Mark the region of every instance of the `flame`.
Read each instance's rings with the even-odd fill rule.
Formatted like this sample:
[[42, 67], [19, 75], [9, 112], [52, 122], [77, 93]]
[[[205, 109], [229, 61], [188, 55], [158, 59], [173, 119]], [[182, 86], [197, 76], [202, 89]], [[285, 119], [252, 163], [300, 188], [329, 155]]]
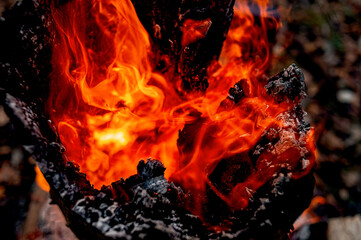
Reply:
[[43, 191], [48, 192], [50, 191], [50, 187], [45, 178], [43, 174], [38, 166], [39, 165], [35, 165], [34, 169], [36, 174], [35, 179], [36, 183]]
[[[276, 103], [264, 92], [265, 81], [263, 77], [269, 65], [270, 49], [267, 34], [279, 27], [279, 23], [269, 10], [268, 0], [258, 0], [256, 5], [239, 0], [235, 6], [234, 18], [218, 62], [211, 65], [208, 70], [209, 80], [209, 87], [204, 95], [176, 91], [168, 79], [159, 73], [153, 71], [150, 61], [152, 52], [148, 34], [140, 22], [130, 1], [102, 0], [80, 0], [69, 2], [60, 8], [52, 8], [55, 37], [52, 60], [53, 70], [51, 92], [49, 99], [49, 112], [52, 120], [56, 124], [60, 139], [65, 146], [67, 158], [79, 164], [82, 172], [86, 173], [91, 183], [97, 188], [136, 173], [136, 167], [140, 159], [151, 157], [161, 160], [166, 167], [166, 177], [177, 182], [196, 196], [204, 196], [207, 184], [234, 209], [247, 207], [250, 189], [255, 190], [264, 183], [286, 163], [294, 168], [302, 154], [294, 150], [292, 139], [287, 142], [289, 148], [281, 149], [276, 160], [272, 155], [264, 155], [257, 168], [262, 170], [253, 173], [245, 182], [236, 185], [230, 193], [226, 194], [220, 191], [211, 182], [208, 176], [220, 160], [246, 152], [255, 145], [263, 133], [272, 126], [285, 127], [285, 121], [279, 116], [291, 107], [290, 103]], [[202, 21], [188, 20], [184, 23], [182, 46], [187, 45], [205, 36], [211, 24], [210, 18]], [[247, 94], [237, 105], [226, 99], [229, 89], [241, 79]], [[177, 144], [180, 130], [188, 128], [189, 130], [186, 134], [190, 135], [188, 145]], [[313, 140], [308, 136], [302, 136], [308, 144]], [[271, 160], [274, 167], [264, 165]]]

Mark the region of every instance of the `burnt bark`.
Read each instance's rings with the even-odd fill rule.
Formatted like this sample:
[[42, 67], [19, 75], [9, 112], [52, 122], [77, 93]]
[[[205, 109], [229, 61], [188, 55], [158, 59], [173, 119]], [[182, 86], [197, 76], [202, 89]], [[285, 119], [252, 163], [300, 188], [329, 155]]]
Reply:
[[[234, 0], [224, 0], [220, 1], [210, 0], [192, 1], [194, 0], [176, 0], [172, 1], [160, 0], [152, 1], [132, 0], [137, 13], [140, 20], [149, 34], [153, 43], [156, 66], [156, 70], [162, 72], [168, 72], [168, 75], [176, 85], [178, 79], [181, 78], [182, 86], [185, 91], [203, 92], [208, 88], [207, 68], [212, 61], [218, 59], [223, 43], [225, 39], [232, 19]], [[202, 35], [196, 38], [194, 30]]]

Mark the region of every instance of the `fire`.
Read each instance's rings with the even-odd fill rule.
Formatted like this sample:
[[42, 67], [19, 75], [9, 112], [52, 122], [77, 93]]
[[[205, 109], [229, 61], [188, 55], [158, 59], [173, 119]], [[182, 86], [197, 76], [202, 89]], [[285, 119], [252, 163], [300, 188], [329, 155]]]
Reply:
[[[69, 2], [60, 8], [52, 8], [55, 36], [52, 61], [53, 68], [51, 92], [49, 99], [49, 113], [58, 130], [59, 136], [66, 149], [67, 158], [79, 164], [81, 171], [86, 173], [91, 183], [97, 188], [136, 173], [136, 167], [140, 159], [151, 157], [161, 160], [166, 167], [166, 177], [177, 182], [196, 195], [204, 195], [207, 184], [234, 209], [246, 207], [249, 195], [245, 189], [255, 190], [270, 178], [281, 167], [269, 168], [262, 166], [263, 172], [253, 173], [246, 182], [239, 184], [228, 194], [221, 193], [209, 180], [208, 176], [220, 160], [245, 152], [254, 146], [264, 132], [271, 126], [283, 127], [284, 121], [278, 116], [291, 107], [290, 103], [277, 103], [265, 92], [263, 76], [269, 64], [270, 50], [267, 34], [279, 27], [279, 23], [268, 10], [268, 0], [258, 0], [256, 5], [240, 1], [236, 2], [234, 18], [219, 60], [208, 68], [209, 87], [203, 95], [190, 92], [178, 92], [168, 78], [154, 71], [150, 62], [152, 52], [149, 36], [137, 17], [134, 7], [129, 0], [78, 0]], [[211, 20], [185, 20], [183, 27], [182, 47], [204, 37], [211, 26]], [[226, 100], [229, 89], [241, 80], [245, 96], [238, 105]], [[291, 159], [292, 150], [280, 153], [280, 158], [273, 160], [277, 167], [289, 160], [293, 167], [301, 156]], [[190, 126], [188, 134], [192, 136], [186, 148], [177, 144], [180, 130], [188, 128]], [[254, 17], [255, 13], [259, 16], [256, 21]], [[310, 147], [313, 139], [308, 139]]]
[[50, 191], [50, 187], [45, 178], [43, 174], [39, 168], [37, 164], [34, 169], [35, 169], [36, 177], [35, 175], [35, 180], [37, 184], [43, 191], [48, 192]]

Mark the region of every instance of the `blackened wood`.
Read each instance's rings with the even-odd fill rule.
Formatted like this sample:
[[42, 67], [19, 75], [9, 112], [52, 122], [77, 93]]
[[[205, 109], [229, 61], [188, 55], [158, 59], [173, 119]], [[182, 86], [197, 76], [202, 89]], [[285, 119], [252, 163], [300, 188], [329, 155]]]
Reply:
[[[168, 75], [175, 83], [179, 77], [182, 79], [183, 89], [187, 91], [194, 91], [203, 92], [208, 88], [207, 69], [212, 60], [217, 60], [221, 51], [222, 46], [227, 34], [233, 14], [233, 10], [234, 0], [201, 0], [197, 1], [189, 0], [175, 0], [171, 1], [165, 0], [151, 0], [147, 1], [139, 0], [132, 0], [137, 13], [140, 20], [149, 34], [154, 44], [153, 49], [155, 53], [158, 71], [170, 71]], [[188, 34], [193, 35], [187, 26], [189, 20], [194, 20], [196, 26], [204, 36], [190, 41], [181, 41]]]
[[301, 70], [294, 64], [290, 65], [290, 66], [274, 76], [268, 79], [267, 84], [265, 87], [267, 89], [267, 93], [273, 97], [278, 103], [288, 100], [293, 102], [298, 103], [306, 96], [306, 88], [303, 74]]
[[47, 98], [49, 91], [49, 80], [48, 75], [52, 72], [52, 67], [50, 62], [51, 56], [51, 47], [50, 34], [47, 28], [47, 10], [46, 6], [40, 5], [38, 1], [32, 1], [26, 0], [24, 1], [19, 1], [10, 9], [4, 12], [0, 21], [0, 88], [4, 88], [13, 95], [25, 99], [28, 103], [29, 101], [38, 102], [39, 107], [44, 106], [44, 102]]

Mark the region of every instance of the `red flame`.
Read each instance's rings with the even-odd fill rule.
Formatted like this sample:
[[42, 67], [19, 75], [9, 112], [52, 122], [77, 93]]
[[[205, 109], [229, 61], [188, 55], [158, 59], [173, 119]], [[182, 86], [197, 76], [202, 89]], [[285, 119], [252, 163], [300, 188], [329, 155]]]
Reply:
[[[210, 182], [208, 177], [213, 168], [220, 160], [248, 150], [254, 146], [264, 132], [271, 126], [284, 126], [284, 121], [280, 115], [291, 107], [289, 103], [276, 104], [265, 92], [265, 82], [261, 80], [269, 64], [270, 54], [270, 45], [267, 39], [267, 31], [276, 29], [279, 23], [273, 18], [268, 10], [268, 0], [258, 0], [258, 5], [252, 11], [249, 4], [241, 1], [236, 3], [234, 18], [219, 61], [209, 67], [209, 87], [204, 95], [195, 97], [190, 100], [184, 100], [165, 76], [152, 71], [150, 62], [151, 48], [148, 35], [140, 22], [130, 1], [102, 0], [80, 0], [69, 2], [60, 9], [52, 9], [55, 26], [55, 39], [52, 61], [54, 70], [52, 77], [52, 91], [49, 100], [50, 115], [57, 127], [60, 138], [65, 147], [67, 158], [79, 164], [82, 172], [86, 173], [91, 183], [97, 188], [136, 173], [136, 166], [139, 160], [150, 157], [160, 159], [166, 167], [166, 177], [178, 182], [186, 189], [203, 196], [207, 184], [233, 208], [239, 209], [247, 206], [249, 195], [248, 189], [255, 190], [264, 183], [287, 162], [291, 166], [295, 166], [301, 156], [299, 152], [292, 150], [292, 138], [287, 143], [290, 147], [279, 153], [278, 159], [271, 159], [275, 167], [268, 167], [267, 161], [259, 161], [261, 171], [255, 172], [243, 183], [237, 185], [227, 196], [220, 193]], [[182, 46], [187, 45], [205, 36], [210, 26], [209, 19], [203, 21], [187, 20], [183, 26]], [[177, 146], [178, 133], [185, 125], [198, 123], [191, 148], [184, 151]], [[247, 94], [239, 106], [224, 103], [228, 90], [242, 78]], [[313, 146], [312, 135], [302, 137], [310, 144], [306, 148]], [[259, 15], [255, 24], [255, 12]], [[269, 156], [263, 155], [264, 160]]]

